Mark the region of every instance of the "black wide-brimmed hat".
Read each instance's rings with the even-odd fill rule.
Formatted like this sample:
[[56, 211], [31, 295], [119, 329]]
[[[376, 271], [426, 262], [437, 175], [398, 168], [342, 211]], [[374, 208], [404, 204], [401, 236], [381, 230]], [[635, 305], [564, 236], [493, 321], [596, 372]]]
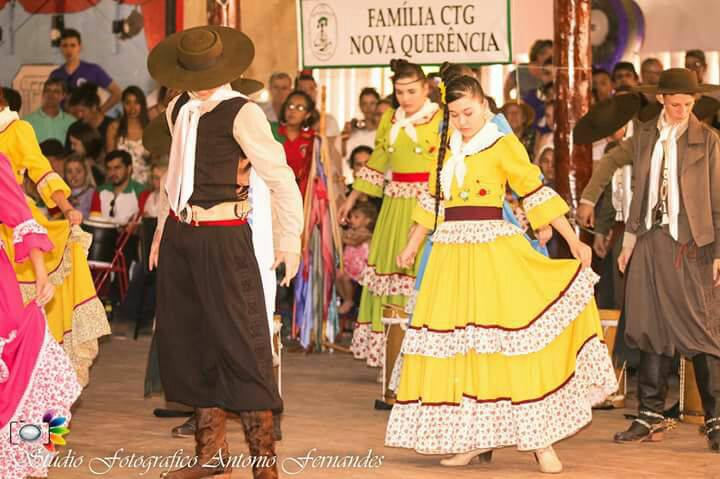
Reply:
[[170, 88], [195, 91], [211, 89], [230, 82], [241, 77], [254, 58], [254, 45], [248, 36], [233, 28], [217, 26], [200, 26], [170, 35], [152, 49], [148, 57], [147, 64], [150, 75], [160, 84]]
[[720, 89], [720, 85], [702, 84], [698, 83], [697, 75], [691, 70], [684, 68], [672, 68], [663, 71], [660, 76], [659, 81], [657, 85], [642, 85], [634, 88], [634, 91], [650, 94], [700, 94]]
[[[703, 94], [695, 103], [693, 109], [693, 113], [701, 122], [715, 115], [720, 109], [720, 102], [714, 98]], [[661, 112], [664, 106], [658, 102], [652, 102], [642, 108], [638, 114], [638, 119], [642, 122], [646, 122], [655, 119]]]
[[589, 144], [612, 135], [628, 123], [638, 111], [641, 105], [640, 95], [633, 93], [624, 93], [599, 102], [592, 106], [588, 113], [579, 120], [573, 131], [573, 140], [575, 144]]
[[[172, 140], [165, 112], [162, 112], [147, 124], [143, 132], [143, 145], [146, 150], [152, 154], [160, 156], [169, 154]], [[246, 95], [250, 95], [263, 89], [263, 83], [257, 80], [246, 78], [240, 78], [229, 83], [234, 90]]]

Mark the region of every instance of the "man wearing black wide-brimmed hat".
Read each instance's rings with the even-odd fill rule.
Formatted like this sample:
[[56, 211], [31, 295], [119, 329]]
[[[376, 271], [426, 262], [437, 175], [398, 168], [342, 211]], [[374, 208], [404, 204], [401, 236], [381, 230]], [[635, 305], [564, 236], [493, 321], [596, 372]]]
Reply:
[[658, 115], [640, 125], [634, 135], [601, 159], [591, 180], [583, 193], [583, 199], [594, 203], [615, 169], [627, 164], [633, 164], [632, 197], [621, 255], [618, 260], [619, 269], [624, 272], [632, 256], [632, 262], [627, 272], [625, 305], [628, 319], [625, 337], [627, 343], [641, 351], [638, 386], [639, 416], [626, 431], [616, 434], [615, 441], [622, 442], [659, 440], [666, 425], [663, 413], [673, 358], [678, 353], [692, 359], [705, 414], [705, 430], [711, 450], [720, 451], [720, 139], [710, 128], [700, 122], [692, 112], [697, 95], [720, 88], [713, 85], [699, 85], [695, 74], [687, 69], [677, 68], [663, 71], [658, 85], [637, 87], [638, 92], [656, 95], [662, 108]]
[[248, 223], [249, 203], [236, 197], [238, 164], [246, 158], [271, 191], [275, 235], [275, 267], [284, 262], [286, 274], [281, 284], [288, 284], [298, 269], [302, 223], [302, 202], [292, 171], [287, 165], [282, 145], [275, 141], [261, 108], [233, 90], [229, 83], [241, 77], [253, 59], [254, 49], [249, 37], [231, 28], [210, 26], [193, 28], [170, 36], [153, 49], [148, 58], [148, 71], [159, 84], [184, 91], [169, 104], [166, 115], [172, 140], [166, 186], [171, 211], [162, 234], [159, 256], [161, 263], [158, 279], [157, 334], [160, 371], [166, 399], [195, 407], [197, 465], [163, 474], [168, 479], [230, 478], [230, 469], [218, 459], [229, 457], [225, 431], [227, 411], [240, 415], [253, 461], [254, 478], [271, 479], [277, 477], [273, 432], [273, 413], [283, 410], [273, 372], [272, 356], [261, 280]]

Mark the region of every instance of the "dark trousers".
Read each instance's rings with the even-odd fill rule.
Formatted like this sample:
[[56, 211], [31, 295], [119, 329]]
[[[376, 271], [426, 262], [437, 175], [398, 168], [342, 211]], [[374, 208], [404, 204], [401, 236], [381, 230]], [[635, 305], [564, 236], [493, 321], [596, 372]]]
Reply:
[[[643, 351], [640, 355], [640, 361], [638, 375], [638, 385], [639, 407], [640, 412], [647, 411], [657, 414], [663, 414], [668, 388], [668, 378], [671, 372], [673, 361], [672, 357]], [[694, 369], [706, 420], [720, 416], [720, 359], [707, 354], [697, 354], [692, 359]]]

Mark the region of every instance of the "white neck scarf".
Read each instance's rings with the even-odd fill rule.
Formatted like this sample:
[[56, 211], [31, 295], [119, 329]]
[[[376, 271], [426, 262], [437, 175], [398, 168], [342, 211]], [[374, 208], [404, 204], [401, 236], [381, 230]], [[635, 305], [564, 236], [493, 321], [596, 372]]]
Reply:
[[651, 229], [653, 221], [653, 210], [659, 198], [660, 179], [663, 173], [662, 169], [663, 157], [665, 158], [665, 166], [668, 172], [668, 184], [667, 201], [668, 211], [663, 216], [662, 224], [669, 224], [670, 234], [677, 241], [678, 235], [679, 194], [678, 175], [677, 140], [688, 129], [688, 121], [677, 124], [670, 124], [666, 122], [664, 109], [658, 120], [657, 125], [660, 135], [653, 149], [651, 160], [650, 180], [648, 198], [648, 205], [646, 217], [646, 228]]
[[467, 169], [465, 162], [465, 158], [475, 154], [487, 148], [504, 136], [495, 123], [488, 121], [474, 137], [468, 143], [463, 143], [463, 139], [460, 131], [455, 131], [452, 135], [449, 145], [451, 152], [450, 158], [442, 168], [440, 181], [443, 193], [446, 200], [451, 198], [452, 179], [455, 177], [458, 187], [462, 186]]
[[13, 111], [8, 107], [4, 107], [0, 112], [0, 132], [4, 131], [12, 122], [19, 119], [19, 117], [17, 113]]
[[410, 138], [417, 143], [417, 133], [414, 125], [428, 122], [439, 108], [437, 104], [432, 102], [427, 98], [425, 102], [417, 112], [406, 118], [406, 113], [402, 108], [398, 108], [395, 113], [395, 121], [390, 130], [389, 137], [390, 145], [394, 145], [402, 128]]
[[217, 89], [207, 100], [200, 100], [192, 97], [181, 108], [172, 129], [172, 145], [169, 157], [169, 162], [166, 185], [166, 189], [170, 206], [177, 215], [186, 208], [188, 201], [192, 194], [194, 186], [194, 173], [198, 122], [203, 113], [219, 102], [229, 99], [243, 96], [226, 84]]

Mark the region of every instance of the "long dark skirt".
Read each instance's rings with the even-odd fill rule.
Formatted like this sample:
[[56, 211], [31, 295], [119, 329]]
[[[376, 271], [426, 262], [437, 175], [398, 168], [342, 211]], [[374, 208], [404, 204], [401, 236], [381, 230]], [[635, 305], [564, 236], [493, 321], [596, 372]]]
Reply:
[[160, 247], [160, 261], [162, 266], [158, 271], [157, 335], [160, 372], [166, 399], [196, 407], [219, 407], [232, 412], [259, 410], [282, 411], [282, 404], [273, 374], [269, 329], [267, 323], [262, 286], [248, 225], [235, 226], [194, 227], [168, 218]]
[[626, 294], [626, 306], [627, 320], [625, 338], [629, 346], [645, 351], [670, 356], [679, 353], [689, 358], [704, 353], [720, 357], [720, 288], [714, 288], [712, 271], [713, 247], [709, 245], [699, 248], [692, 244], [684, 246], [677, 242], [663, 229], [656, 228], [639, 237], [632, 258], [632, 263], [628, 270]]

